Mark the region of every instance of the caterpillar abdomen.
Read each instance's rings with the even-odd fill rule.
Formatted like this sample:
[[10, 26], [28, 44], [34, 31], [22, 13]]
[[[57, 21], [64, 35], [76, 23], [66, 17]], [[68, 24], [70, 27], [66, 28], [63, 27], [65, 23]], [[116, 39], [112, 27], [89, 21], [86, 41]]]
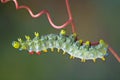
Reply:
[[89, 41], [86, 41], [85, 43], [81, 40], [76, 40], [76, 38], [74, 34], [72, 34], [69, 36], [67, 36], [61, 33], [59, 34], [50, 34], [39, 37], [39, 33], [36, 33], [35, 31], [35, 38], [34, 38], [31, 40], [29, 36], [25, 36], [27, 40], [25, 41], [20, 40], [22, 39], [18, 39], [18, 41], [15, 41], [11, 44], [13, 44], [13, 47], [18, 48], [21, 50], [28, 50], [32, 55], [34, 51], [35, 52], [38, 54], [40, 54], [41, 51], [47, 52], [47, 48], [48, 50], [50, 47], [51, 51], [54, 51], [54, 48], [57, 48], [59, 53], [60, 49], [64, 50], [63, 51], [63, 54], [68, 53], [70, 56], [70, 58], [80, 58], [82, 62], [85, 62], [85, 60], [93, 60], [95, 62], [97, 58], [102, 58], [100, 59], [105, 60], [104, 56], [108, 53], [107, 52], [108, 45], [102, 40], [99, 41], [99, 44], [95, 45], [91, 45]]

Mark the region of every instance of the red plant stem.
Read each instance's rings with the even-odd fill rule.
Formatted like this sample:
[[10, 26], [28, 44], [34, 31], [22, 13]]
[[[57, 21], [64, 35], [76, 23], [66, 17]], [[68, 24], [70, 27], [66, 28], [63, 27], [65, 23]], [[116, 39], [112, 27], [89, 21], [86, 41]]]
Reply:
[[107, 48], [109, 49], [109, 50], [118, 61], [119, 62], [120, 62], [120, 58], [118, 54], [117, 55], [117, 51], [116, 53], [112, 47]]
[[75, 26], [73, 22], [72, 14], [70, 9], [69, 0], [66, 0], [66, 5], [69, 17], [69, 19], [64, 23], [60, 26], [58, 26], [54, 24], [52, 19], [51, 18], [50, 14], [47, 10], [43, 10], [36, 14], [33, 13], [31, 9], [27, 6], [25, 5], [19, 6], [18, 1], [16, 0], [1, 0], [2, 3], [5, 3], [9, 1], [13, 1], [15, 4], [16, 9], [26, 9], [33, 18], [37, 18], [43, 15], [44, 14], [46, 14], [49, 22], [53, 28], [60, 29], [64, 28], [68, 25], [71, 24], [72, 26], [72, 32], [75, 33]]
[[69, 3], [69, 0], [66, 0], [66, 5], [69, 17], [69, 20], [72, 20], [71, 24], [72, 28], [72, 32], [75, 33], [75, 26], [72, 16], [72, 14]]

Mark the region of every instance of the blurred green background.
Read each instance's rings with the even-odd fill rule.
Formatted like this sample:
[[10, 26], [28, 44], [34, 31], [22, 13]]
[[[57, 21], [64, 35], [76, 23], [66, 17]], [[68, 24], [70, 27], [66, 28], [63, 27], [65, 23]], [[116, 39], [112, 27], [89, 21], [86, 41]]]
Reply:
[[[57, 33], [61, 30], [57, 30], [51, 27], [45, 15], [35, 19], [33, 19], [25, 9], [16, 10], [15, 7], [14, 3], [12, 1], [5, 4], [1, 3], [0, 4], [0, 80], [120, 80], [120, 64], [113, 56], [109, 51], [109, 55], [104, 63], [103, 61], [99, 59], [98, 58], [96, 63], [91, 62], [93, 61], [88, 61], [85, 63], [81, 63], [79, 59], [70, 60], [68, 55], [63, 56], [62, 54], [59, 54], [55, 51], [54, 53], [50, 52], [41, 54], [40, 56], [34, 55], [29, 55], [27, 51], [19, 51], [13, 48], [11, 44], [13, 40], [17, 40], [17, 38], [22, 37], [20, 38], [24, 39], [24, 35], [29, 35], [32, 37], [34, 37], [33, 33], [36, 31], [40, 33], [40, 35], [43, 35], [51, 33]], [[70, 0], [71, 9], [72, 11], [77, 30], [77, 33], [80, 39], [93, 41], [97, 41], [102, 38], [103, 39], [113, 47], [118, 53], [120, 55], [119, 43], [120, 39], [120, 0]], [[45, 9], [49, 10], [53, 19], [55, 24], [59, 25], [63, 24], [67, 19], [68, 21], [68, 15], [66, 9], [65, 0], [20, 0], [18, 1], [20, 5], [27, 5], [32, 9], [34, 13], [37, 13], [42, 10]], [[71, 28], [70, 24], [67, 28], [67, 31], [69, 35], [71, 32]]]

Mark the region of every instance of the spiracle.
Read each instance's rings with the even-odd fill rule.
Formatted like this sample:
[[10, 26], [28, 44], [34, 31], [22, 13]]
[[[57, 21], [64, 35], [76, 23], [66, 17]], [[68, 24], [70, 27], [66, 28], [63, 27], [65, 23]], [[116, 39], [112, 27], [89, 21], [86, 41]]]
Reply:
[[49, 34], [39, 37], [39, 33], [37, 32], [34, 33], [35, 37], [32, 39], [30, 39], [30, 36], [25, 36], [26, 40], [27, 41], [23, 41], [23, 40], [19, 38], [18, 41], [13, 41], [12, 44], [13, 47], [20, 50], [27, 50], [30, 54], [34, 54], [35, 51], [36, 53], [36, 54], [40, 55], [42, 50], [42, 52], [48, 52], [48, 49], [51, 49], [51, 51], [55, 51], [54, 50], [55, 47], [59, 53], [61, 49], [62, 51], [63, 49], [63, 54], [68, 53], [70, 55], [70, 59], [79, 58], [81, 59], [81, 62], [85, 62], [87, 60], [93, 60], [93, 62], [97, 62], [96, 61], [97, 58], [101, 58], [104, 62], [105, 61], [105, 57], [107, 54], [108, 46], [103, 40], [99, 40], [99, 44], [95, 45], [91, 45], [91, 42], [89, 41], [84, 42], [81, 40], [77, 40], [76, 38], [76, 34], [66, 35], [66, 31], [64, 30], [60, 30], [62, 31], [58, 34]]

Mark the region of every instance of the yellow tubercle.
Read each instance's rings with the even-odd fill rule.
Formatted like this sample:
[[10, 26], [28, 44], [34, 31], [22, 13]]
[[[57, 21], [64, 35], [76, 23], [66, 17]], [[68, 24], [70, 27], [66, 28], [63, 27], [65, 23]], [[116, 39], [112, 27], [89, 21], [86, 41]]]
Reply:
[[17, 41], [22, 42], [22, 39], [20, 38], [17, 39], [19, 40]]
[[100, 39], [102, 40], [99, 40], [99, 44], [100, 44], [105, 47], [107, 48], [108, 46], [109, 45], [105, 43], [104, 40]]
[[20, 43], [16, 41], [13, 41], [12, 44], [13, 47], [17, 49], [20, 47]]
[[83, 40], [79, 40], [79, 43], [82, 44], [83, 42]]
[[35, 37], [39, 37], [39, 33], [37, 32], [34, 33]]
[[76, 32], [75, 34], [74, 32], [73, 35], [76, 39], [77, 35]]
[[30, 36], [25, 35], [26, 40], [30, 41], [28, 40], [30, 40]]
[[62, 29], [60, 33], [62, 35], [66, 35], [66, 31]]
[[84, 43], [88, 46], [90, 46], [90, 41], [86, 41], [86, 43]]
[[100, 39], [99, 42], [101, 44], [105, 44], [104, 40]]

